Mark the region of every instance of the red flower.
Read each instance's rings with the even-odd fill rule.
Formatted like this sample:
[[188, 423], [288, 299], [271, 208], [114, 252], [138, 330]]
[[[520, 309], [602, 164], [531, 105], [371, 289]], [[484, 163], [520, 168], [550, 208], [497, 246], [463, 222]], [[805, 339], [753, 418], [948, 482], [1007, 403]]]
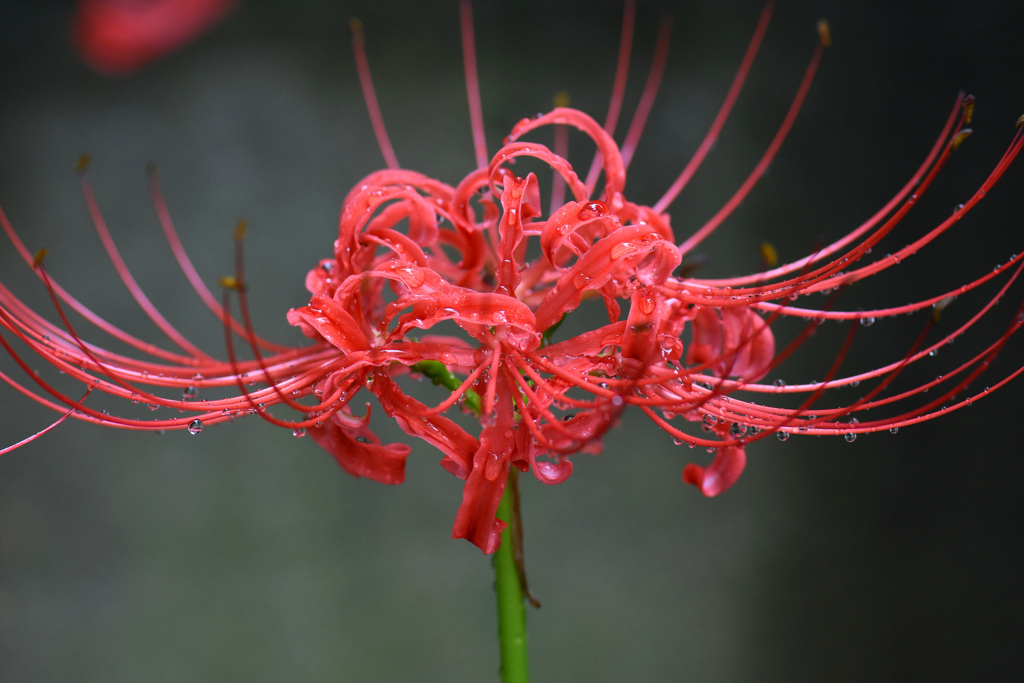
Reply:
[[187, 44], [225, 16], [235, 4], [235, 0], [80, 0], [74, 17], [72, 33], [75, 46], [86, 63], [95, 70], [110, 75], [121, 75], [129, 73], [162, 56]]
[[[724, 220], [764, 172], [796, 117], [827, 41], [825, 30], [792, 105], [758, 167], [715, 218], [680, 244], [665, 211], [707, 154], [733, 105], [767, 25], [765, 11], [721, 112], [695, 158], [652, 208], [626, 199], [626, 171], [647, 111], [644, 104], [621, 149], [610, 136], [614, 115], [603, 127], [583, 112], [564, 107], [518, 123], [493, 157], [485, 155], [467, 3], [463, 3], [463, 34], [478, 165], [455, 186], [400, 168], [386, 137], [355, 25], [360, 72], [375, 128], [390, 168], [368, 175], [344, 200], [334, 253], [308, 274], [309, 303], [288, 312], [288, 320], [313, 341], [308, 347], [282, 348], [260, 340], [250, 326], [240, 257], [237, 274], [221, 283], [241, 301], [242, 321], [235, 321], [202, 284], [181, 248], [154, 182], [155, 199], [172, 249], [195, 288], [226, 324], [229, 358], [218, 361], [196, 348], [161, 317], [137, 287], [109, 237], [86, 181], [84, 188], [97, 227], [120, 275], [141, 305], [182, 351], [170, 352], [129, 336], [100, 320], [53, 282], [1, 213], [4, 230], [52, 294], [62, 324], [50, 323], [0, 286], [0, 342], [29, 375], [36, 388], [3, 378], [26, 396], [78, 419], [133, 429], [199, 428], [253, 412], [301, 435], [306, 431], [350, 473], [390, 484], [402, 483], [408, 444], [383, 444], [371, 429], [367, 392], [406, 434], [425, 440], [443, 453], [442, 467], [466, 482], [452, 533], [492, 553], [504, 524], [494, 517], [511, 466], [532, 473], [544, 483], [561, 483], [572, 473], [572, 454], [600, 451], [604, 434], [630, 404], [678, 441], [715, 452], [711, 466], [686, 465], [682, 478], [712, 497], [732, 486], [745, 468], [746, 445], [774, 434], [785, 440], [791, 433], [856, 435], [914, 424], [970, 404], [1021, 373], [1023, 367], [979, 390], [974, 383], [1024, 319], [1018, 310], [1002, 333], [977, 355], [940, 378], [891, 392], [895, 379], [931, 352], [971, 330], [1020, 275], [1024, 254], [947, 292], [901, 306], [857, 312], [795, 305], [798, 297], [849, 286], [891, 267], [951, 228], [981, 200], [1022, 150], [1024, 135], [1019, 130], [1006, 153], [972, 197], [939, 225], [898, 252], [876, 259], [870, 250], [910, 212], [968, 132], [973, 100], [962, 96], [921, 168], [883, 210], [851, 233], [803, 258], [778, 266], [766, 245], [765, 271], [721, 281], [691, 277], [683, 259]], [[858, 326], [921, 310], [934, 321], [954, 296], [997, 281], [1002, 284], [989, 303], [963, 325], [929, 342], [925, 332], [887, 365], [845, 376], [840, 371]], [[762, 381], [827, 319], [852, 323], [846, 341], [823, 380], [796, 385]], [[526, 140], [540, 128], [555, 127], [557, 141], [567, 125], [585, 133], [597, 147], [599, 172], [584, 180], [569, 165], [565, 150]], [[89, 393], [97, 390], [132, 401], [175, 408], [188, 414], [164, 420], [110, 415], [90, 407]], [[67, 306], [138, 351], [137, 359], [112, 353], [84, 341], [62, 313]], [[28, 367], [12, 340], [87, 386], [83, 397], [68, 395]], [[514, 162], [528, 159], [550, 170], [555, 180], [552, 206], [546, 212], [537, 174], [516, 175]], [[662, 31], [644, 101], [653, 99], [667, 47], [667, 29]], [[783, 318], [800, 320], [802, 329], [781, 349], [772, 328]], [[837, 388], [869, 385], [857, 400], [823, 405]], [[443, 387], [431, 404], [411, 380], [422, 376]], [[587, 300], [601, 303], [604, 319], [595, 323], [581, 308]], [[300, 416], [288, 421], [267, 410], [278, 403], [292, 407]], [[235, 336], [252, 348], [252, 360], [238, 359]], [[200, 400], [193, 394], [226, 388], [234, 393]], [[159, 393], [168, 388], [185, 393], [180, 399]], [[775, 397], [796, 403], [768, 405]]]

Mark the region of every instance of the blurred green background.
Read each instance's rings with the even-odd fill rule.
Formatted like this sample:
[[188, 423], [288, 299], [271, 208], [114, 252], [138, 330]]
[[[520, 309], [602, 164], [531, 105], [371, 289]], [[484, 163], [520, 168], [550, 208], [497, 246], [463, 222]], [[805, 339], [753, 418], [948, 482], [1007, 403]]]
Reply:
[[[895, 435], [762, 441], [749, 448], [749, 468], [733, 490], [711, 501], [679, 481], [683, 464], [707, 454], [678, 447], [641, 415], [627, 415], [599, 457], [579, 456], [573, 478], [554, 488], [523, 478], [526, 549], [531, 586], [545, 606], [529, 614], [532, 671], [537, 681], [991, 680], [1020, 672], [1024, 627], [1022, 449], [1016, 439], [1023, 393], [1020, 382], [963, 412]], [[490, 562], [468, 543], [449, 539], [462, 484], [437, 466], [440, 454], [416, 444], [405, 484], [394, 489], [350, 477], [314, 444], [252, 418], [190, 434], [134, 434], [71, 423], [0, 460], [0, 681], [492, 680], [498, 663]], [[283, 312], [305, 302], [304, 273], [332, 250], [340, 201], [361, 176], [382, 166], [356, 80], [347, 19], [361, 17], [384, 115], [401, 163], [454, 184], [473, 166], [455, 2], [244, 2], [223, 24], [191, 46], [135, 75], [116, 80], [94, 75], [76, 60], [66, 36], [71, 3], [6, 0], [0, 9], [0, 204], [32, 249], [47, 246], [49, 272], [96, 311], [146, 339], [158, 338], [124, 291], [95, 238], [72, 168], [80, 153], [92, 154], [92, 183], [125, 257], [163, 312], [211, 353], [223, 348], [221, 327], [191, 293], [164, 246], [147, 191], [145, 166], [155, 161], [182, 239], [208, 283], [231, 271], [233, 224], [248, 218], [247, 271], [259, 332], [282, 343], [301, 343]], [[895, 250], [937, 223], [971, 194], [1000, 156], [1024, 107], [1022, 3], [891, 3], [781, 2], [749, 84], [706, 167], [671, 210], [677, 236], [701, 226], [744, 179], [775, 131], [813, 48], [818, 17], [831, 20], [834, 42], [791, 137], [754, 193], [704, 249], [707, 276], [741, 275], [759, 266], [758, 243], [771, 240], [784, 260], [799, 257], [860, 224], [900, 187], [923, 158], [960, 88], [978, 96], [975, 135], [955, 156], [933, 190], [881, 250]], [[621, 8], [618, 2], [474, 3], [483, 100], [491, 150], [517, 119], [550, 108], [555, 91], [568, 90], [574, 105], [603, 120], [615, 65]], [[636, 102], [662, 11], [674, 12], [673, 46], [665, 81], [626, 185], [634, 201], [654, 202], [686, 162], [716, 113], [760, 11], [759, 2], [640, 3], [628, 110]], [[884, 277], [841, 295], [837, 307], [896, 305], [960, 285], [1023, 248], [1022, 162], [953, 233]], [[901, 356], [925, 322], [919, 316], [860, 330], [850, 368]], [[0, 444], [13, 443], [49, 423], [52, 416], [0, 386]], [[1022, 295], [1018, 286], [985, 327], [940, 355], [924, 373], [942, 374], [997, 335]], [[832, 361], [846, 328], [824, 329], [783, 375], [793, 381]], [[2, 282], [47, 312], [46, 294], [6, 243], [0, 249]], [[1013, 342], [992, 369], [996, 378], [1019, 366], [1024, 347]], [[976, 297], [950, 308], [951, 321], [978, 308]]]

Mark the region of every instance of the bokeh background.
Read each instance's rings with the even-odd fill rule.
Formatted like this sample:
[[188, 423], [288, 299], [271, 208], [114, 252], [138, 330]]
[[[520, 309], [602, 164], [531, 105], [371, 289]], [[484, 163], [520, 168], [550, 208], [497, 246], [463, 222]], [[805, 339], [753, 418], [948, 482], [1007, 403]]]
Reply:
[[[749, 449], [748, 472], [728, 494], [710, 501], [679, 481], [683, 464], [708, 455], [677, 446], [642, 417], [628, 414], [600, 457], [580, 456], [572, 479], [554, 488], [523, 479], [526, 550], [531, 584], [544, 606], [528, 615], [535, 680], [992, 680], [1021, 672], [1024, 635], [1020, 419], [1024, 390], [1019, 383], [956, 415], [892, 435], [760, 441]], [[141, 435], [71, 423], [0, 460], [0, 679], [7, 681], [492, 680], [498, 663], [490, 563], [471, 544], [448, 539], [462, 485], [436, 465], [440, 454], [417, 444], [404, 485], [392, 488], [349, 477], [313, 443], [252, 419], [189, 434]], [[248, 218], [247, 266], [258, 331], [280, 342], [300, 343], [283, 312], [305, 302], [304, 272], [331, 251], [341, 199], [363, 175], [382, 166], [355, 75], [347, 20], [361, 17], [384, 115], [402, 165], [456, 183], [473, 165], [458, 39], [458, 3], [246, 1], [224, 23], [186, 49], [126, 79], [98, 77], [77, 60], [68, 41], [69, 2], [6, 0], [0, 7], [0, 204], [32, 249], [47, 246], [49, 272], [94, 309], [142, 337], [158, 338], [121, 287], [95, 237], [72, 169], [81, 152], [92, 154], [91, 179], [128, 264], [165, 313], [211, 352], [222, 348], [221, 327], [192, 294], [163, 243], [146, 187], [145, 165], [158, 163], [171, 212], [198, 268], [210, 284], [231, 270], [233, 226]], [[799, 1], [781, 3], [745, 92], [706, 167], [671, 210], [677, 235], [698, 228], [745, 178], [777, 127], [813, 48], [818, 17], [831, 20], [834, 42], [791, 137], [753, 194], [704, 249], [706, 276], [741, 274], [757, 267], [761, 240], [793, 259], [857, 226], [899, 188], [924, 156], [961, 88], [978, 96], [975, 135], [958, 151], [934, 189], [882, 249], [894, 250], [935, 224], [972, 193], [1004, 150], [1024, 109], [1024, 10], [1020, 3]], [[574, 104], [603, 120], [615, 65], [621, 10], [618, 2], [474, 3], [484, 108], [491, 149], [517, 119], [548, 109], [556, 91], [568, 90]], [[685, 162], [714, 117], [761, 9], [759, 2], [640, 3], [630, 101], [635, 104], [662, 12], [675, 13], [668, 73], [626, 186], [635, 201], [654, 202]], [[897, 305], [971, 280], [1024, 246], [1023, 164], [1018, 164], [982, 205], [940, 242], [875, 282], [841, 294], [837, 307]], [[918, 316], [860, 330], [850, 368], [901, 355], [925, 324]], [[0, 386], [0, 444], [12, 443], [49, 423], [53, 417]], [[845, 327], [828, 325], [782, 373], [789, 381], [820, 375], [838, 349]], [[1020, 286], [977, 334], [945, 350], [922, 372], [940, 374], [999, 333], [1021, 297]], [[49, 303], [31, 273], [5, 244], [0, 249], [2, 282], [46, 311]], [[994, 377], [1019, 366], [1024, 350], [1017, 342], [997, 361]], [[949, 308], [950, 323], [981, 305], [976, 297]]]

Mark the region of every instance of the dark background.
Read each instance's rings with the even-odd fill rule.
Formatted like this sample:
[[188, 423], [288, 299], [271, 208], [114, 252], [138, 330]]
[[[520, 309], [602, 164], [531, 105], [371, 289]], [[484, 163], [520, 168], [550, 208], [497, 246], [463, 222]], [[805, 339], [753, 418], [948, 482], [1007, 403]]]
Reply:
[[[747, 473], [727, 495], [708, 501], [678, 479], [684, 463], [707, 455], [679, 447], [640, 415], [627, 416], [600, 457], [579, 456], [573, 478], [554, 488], [524, 478], [526, 549], [532, 587], [545, 606], [529, 615], [532, 668], [536, 680], [989, 680], [1019, 672], [1024, 626], [1019, 382], [966, 410], [894, 435], [767, 440], [750, 447]], [[490, 680], [498, 662], [489, 561], [468, 543], [448, 539], [462, 485], [436, 465], [440, 454], [416, 444], [405, 485], [389, 488], [349, 477], [312, 443], [253, 419], [204, 430], [155, 436], [69, 424], [0, 460], [0, 678], [6, 681], [313, 680]], [[260, 332], [280, 342], [301, 343], [283, 312], [305, 302], [304, 272], [331, 251], [341, 199], [363, 175], [382, 166], [358, 87], [346, 22], [361, 17], [385, 118], [401, 163], [454, 184], [473, 166], [455, 3], [291, 1], [247, 3], [197, 43], [135, 75], [117, 81], [95, 75], [78, 63], [66, 39], [70, 3], [4, 2], [0, 8], [0, 203], [32, 249], [47, 246], [49, 272], [97, 311], [145, 338], [158, 339], [124, 291], [96, 241], [72, 168], [80, 153], [91, 153], [93, 186], [128, 262], [166, 315], [213, 353], [222, 348], [221, 328], [192, 294], [162, 242], [147, 190], [144, 166], [155, 161], [182, 238], [208, 283], [231, 271], [231, 236], [236, 219], [248, 218], [247, 271]], [[699, 227], [743, 180], [775, 131], [813, 48], [818, 16], [831, 20], [834, 42], [791, 137], [754, 193], [706, 247], [708, 277], [747, 273], [758, 266], [757, 244], [769, 239], [788, 260], [859, 225], [901, 186], [924, 156], [961, 88], [978, 96], [975, 134], [953, 158], [935, 188], [880, 251], [897, 249], [938, 222], [972, 193], [1008, 145], [1024, 106], [1024, 11], [1019, 3], [804, 2], [781, 2], [749, 84], [706, 167], [671, 210], [677, 236]], [[603, 120], [614, 69], [621, 8], [616, 2], [476, 3], [474, 14], [490, 149], [517, 119], [548, 109], [555, 91], [567, 90], [574, 105]], [[698, 2], [675, 6], [673, 47], [666, 78], [626, 187], [634, 201], [653, 202], [678, 173], [714, 117], [761, 9], [758, 2]], [[899, 305], [968, 282], [1023, 248], [1020, 162], [982, 205], [945, 238], [884, 276], [840, 296], [837, 307]], [[925, 323], [919, 316], [861, 330], [850, 368], [899, 358]], [[48, 424], [52, 416], [3, 387], [0, 444], [12, 443]], [[933, 359], [939, 375], [996, 336], [1022, 295], [1019, 286], [986, 326]], [[640, 4], [628, 113], [642, 83], [663, 5]], [[834, 324], [783, 371], [791, 382], [830, 362], [846, 329]], [[50, 306], [32, 275], [5, 245], [0, 250], [2, 281], [44, 311]], [[1024, 350], [1011, 343], [987, 382], [1013, 371]], [[967, 316], [983, 299], [965, 297], [948, 314]]]

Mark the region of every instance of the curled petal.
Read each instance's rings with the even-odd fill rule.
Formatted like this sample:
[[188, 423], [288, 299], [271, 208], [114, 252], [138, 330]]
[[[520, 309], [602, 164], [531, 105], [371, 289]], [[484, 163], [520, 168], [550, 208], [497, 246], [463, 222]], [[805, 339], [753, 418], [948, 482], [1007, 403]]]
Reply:
[[473, 454], [478, 451], [480, 442], [451, 420], [441, 415], [428, 414], [426, 406], [406, 394], [391, 380], [383, 376], [375, 379], [372, 385], [372, 390], [380, 402], [384, 411], [395, 420], [398, 425], [405, 433], [422, 439], [433, 445], [445, 454], [441, 464], [450, 473], [465, 480], [473, 466]]
[[746, 462], [745, 449], [739, 446], [718, 448], [712, 464], [706, 468], [691, 463], [685, 466], [682, 476], [684, 482], [698, 487], [705, 496], [712, 497], [716, 496], [728, 489], [736, 482], [744, 470]]
[[[582, 255], [571, 269], [562, 273], [556, 284], [537, 308], [536, 317], [538, 329], [546, 329], [559, 320], [564, 313], [579, 306], [583, 294], [586, 290], [599, 289], [616, 276], [627, 277], [637, 271], [635, 267], [651, 256], [664, 263], [654, 268], [659, 272], [673, 269], [681, 258], [675, 246], [664, 242], [656, 231], [648, 226], [636, 225], [623, 227], [607, 237], [601, 239]], [[660, 244], [669, 247], [663, 251], [658, 250]]]
[[339, 303], [322, 294], [315, 294], [307, 306], [297, 309], [291, 309], [288, 313], [288, 320], [292, 325], [299, 326], [307, 336], [313, 337], [318, 332], [325, 340], [345, 353], [369, 348], [369, 341], [361, 328], [355, 320]]
[[687, 352], [687, 362], [696, 365], [706, 365], [721, 377], [735, 376], [748, 381], [756, 381], [768, 371], [774, 358], [775, 350], [774, 336], [763, 318], [748, 308], [732, 308], [716, 309], [702, 306], [697, 312], [693, 320], [691, 344]]
[[496, 518], [497, 509], [506, 486], [509, 464], [515, 444], [515, 426], [511, 388], [504, 374], [500, 373], [497, 378], [497, 393], [492, 420], [482, 429], [480, 445], [473, 457], [473, 468], [463, 488], [463, 499], [454, 524], [452, 536], [456, 538], [465, 538], [489, 554], [497, 549], [501, 541], [501, 532], [507, 524]]
[[405, 461], [411, 449], [407, 444], [381, 444], [376, 436], [365, 427], [353, 427], [342, 421], [340, 413], [336, 413], [321, 427], [312, 429], [308, 432], [315, 442], [331, 454], [345, 471], [357, 477], [365, 477], [384, 484], [401, 484], [405, 477]]
[[605, 175], [605, 198], [621, 203], [621, 193], [625, 184], [625, 168], [620, 151], [614, 140], [593, 118], [578, 110], [563, 107], [554, 109], [550, 113], [531, 119], [523, 119], [513, 129], [509, 137], [509, 141], [514, 141], [530, 131], [542, 126], [554, 124], [566, 124], [575, 127], [593, 139], [603, 157], [603, 168]]

